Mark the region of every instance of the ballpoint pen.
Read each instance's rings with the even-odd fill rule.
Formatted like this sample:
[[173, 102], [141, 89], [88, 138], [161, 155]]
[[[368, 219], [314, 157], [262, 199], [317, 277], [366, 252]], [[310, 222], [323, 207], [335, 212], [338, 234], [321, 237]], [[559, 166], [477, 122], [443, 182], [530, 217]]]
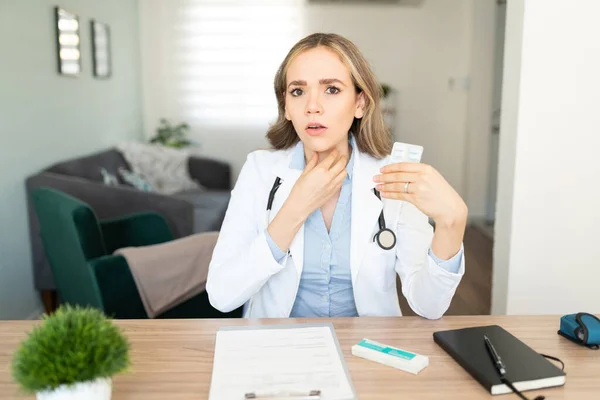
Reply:
[[271, 392], [253, 392], [244, 394], [246, 400], [252, 399], [285, 400], [293, 399], [294, 400], [321, 400], [321, 390], [312, 390], [307, 392], [295, 391]]
[[484, 336], [484, 340], [489, 354], [493, 361], [496, 368], [502, 377], [505, 375], [506, 371], [505, 365], [503, 363], [501, 359], [490, 340], [489, 339], [485, 334]]

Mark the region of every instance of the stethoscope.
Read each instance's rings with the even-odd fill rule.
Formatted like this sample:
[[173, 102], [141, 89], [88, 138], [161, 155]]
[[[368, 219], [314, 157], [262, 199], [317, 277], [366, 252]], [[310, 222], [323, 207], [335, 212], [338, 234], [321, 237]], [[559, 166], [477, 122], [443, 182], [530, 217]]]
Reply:
[[[396, 236], [394, 232], [386, 227], [383, 209], [378, 218], [379, 231], [374, 236], [373, 241], [377, 243], [383, 250], [390, 250], [396, 246]], [[266, 223], [269, 224], [269, 217], [275, 195], [280, 186], [282, 181], [279, 177], [276, 177], [268, 198], [266, 213]], [[373, 190], [375, 195], [381, 200], [379, 192], [374, 188]]]

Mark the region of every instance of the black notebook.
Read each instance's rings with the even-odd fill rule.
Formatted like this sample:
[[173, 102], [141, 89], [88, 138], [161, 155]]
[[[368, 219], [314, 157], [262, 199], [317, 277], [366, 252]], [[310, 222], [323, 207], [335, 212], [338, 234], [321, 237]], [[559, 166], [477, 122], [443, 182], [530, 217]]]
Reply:
[[484, 334], [489, 338], [506, 367], [506, 372], [505, 376], [518, 390], [523, 391], [564, 385], [566, 374], [558, 367], [511, 334], [499, 326], [493, 325], [453, 330], [441, 331], [433, 333], [435, 342], [442, 348], [475, 379], [489, 391], [492, 395], [510, 393], [511, 389], [500, 381], [500, 377], [488, 353], [484, 340]]

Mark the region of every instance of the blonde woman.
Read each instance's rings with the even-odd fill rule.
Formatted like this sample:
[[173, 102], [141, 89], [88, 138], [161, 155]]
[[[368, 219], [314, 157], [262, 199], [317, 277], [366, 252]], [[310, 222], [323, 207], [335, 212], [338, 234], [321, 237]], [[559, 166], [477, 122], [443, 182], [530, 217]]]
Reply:
[[[392, 143], [383, 121], [379, 104], [380, 87], [367, 62], [353, 43], [339, 35], [317, 33], [304, 38], [291, 49], [278, 70], [273, 82], [280, 115], [266, 135], [273, 148], [249, 153], [235, 186], [209, 269], [207, 290], [211, 304], [224, 313], [245, 306], [245, 316], [250, 318], [388, 316], [401, 316], [396, 286], [396, 273], [400, 277], [403, 293], [412, 309], [424, 318], [437, 319], [445, 313], [465, 270], [462, 242], [467, 218], [467, 208], [463, 200], [433, 167], [419, 163], [388, 164]], [[427, 218], [435, 220], [435, 234]]]

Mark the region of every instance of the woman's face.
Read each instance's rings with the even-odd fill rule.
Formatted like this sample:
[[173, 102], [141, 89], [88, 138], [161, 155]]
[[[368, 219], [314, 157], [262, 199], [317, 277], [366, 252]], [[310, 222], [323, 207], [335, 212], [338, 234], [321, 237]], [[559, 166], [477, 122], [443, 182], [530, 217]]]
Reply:
[[352, 82], [349, 70], [336, 54], [324, 47], [318, 47], [299, 54], [288, 67], [285, 98], [286, 110], [286, 119], [291, 121], [306, 150], [322, 153], [327, 153], [335, 148], [342, 150], [347, 144], [347, 135], [355, 117], [362, 118], [364, 105], [363, 95], [357, 93]]

